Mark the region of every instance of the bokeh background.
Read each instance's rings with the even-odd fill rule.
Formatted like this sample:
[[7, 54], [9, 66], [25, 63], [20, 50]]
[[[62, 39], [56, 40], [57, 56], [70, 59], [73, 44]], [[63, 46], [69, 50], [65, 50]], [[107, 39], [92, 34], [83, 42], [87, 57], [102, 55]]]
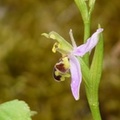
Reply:
[[[71, 94], [69, 83], [71, 83], [69, 79], [64, 82], [58, 83], [53, 80], [52, 73], [53, 68], [54, 64], [59, 60], [60, 54], [53, 54], [51, 50], [53, 43], [53, 41], [47, 39], [40, 34], [44, 32], [49, 32], [53, 30], [59, 33], [65, 38], [69, 41], [69, 37], [68, 33], [70, 28], [74, 29], [73, 30], [74, 34], [77, 44], [81, 44], [83, 37], [83, 23], [79, 12], [73, 0], [19, 0], [0, 0], [0, 103], [14, 99], [18, 99], [26, 101], [29, 105], [31, 109], [36, 111], [39, 113], [33, 117], [33, 120], [92, 120], [91, 114], [88, 105], [86, 98], [84, 86], [83, 83], [80, 92], [81, 98], [79, 101], [75, 101]], [[92, 34], [96, 29], [99, 22], [104, 29], [104, 44], [105, 48], [104, 53], [104, 58], [103, 73], [100, 85], [99, 96], [100, 94], [100, 107], [103, 120], [120, 120], [120, 0], [96, 0], [96, 5], [92, 17], [92, 26], [91, 28]]]

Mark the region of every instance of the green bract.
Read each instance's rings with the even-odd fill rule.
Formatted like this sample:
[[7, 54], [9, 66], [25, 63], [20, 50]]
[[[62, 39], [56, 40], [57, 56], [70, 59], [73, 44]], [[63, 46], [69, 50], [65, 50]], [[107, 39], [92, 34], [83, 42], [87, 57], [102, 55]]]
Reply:
[[85, 0], [75, 0], [75, 2], [79, 9], [81, 13], [83, 21], [86, 22], [88, 22], [89, 18], [89, 14], [87, 5]]

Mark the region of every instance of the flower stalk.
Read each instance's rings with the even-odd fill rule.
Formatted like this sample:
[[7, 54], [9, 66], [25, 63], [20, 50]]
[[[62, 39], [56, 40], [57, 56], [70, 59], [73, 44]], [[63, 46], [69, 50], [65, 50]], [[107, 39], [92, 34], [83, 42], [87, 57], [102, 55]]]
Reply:
[[[86, 84], [86, 79], [88, 78], [83, 77], [84, 80], [85, 82], [85, 86], [87, 97], [91, 112], [92, 112], [93, 119], [96, 120], [101, 120], [100, 110], [99, 109], [98, 94], [99, 84], [101, 76], [102, 69], [103, 53], [103, 38], [101, 35], [100, 40], [100, 41], [96, 47], [93, 60], [92, 59], [92, 64], [91, 66], [88, 80], [87, 81], [89, 81], [88, 84]], [[89, 0], [88, 2], [88, 6], [85, 0], [75, 0], [75, 2], [77, 5], [79, 9], [80, 10], [84, 25], [84, 41], [85, 43], [88, 38], [89, 38], [90, 34], [90, 24], [91, 26], [90, 21], [92, 12], [94, 8], [95, 0]], [[86, 54], [85, 54], [83, 58], [84, 58], [84, 61], [89, 68], [89, 53], [88, 53]], [[85, 71], [83, 71], [83, 76], [84, 76]], [[83, 65], [82, 70], [84, 70], [83, 67], [84, 67]]]
[[[89, 0], [87, 3], [86, 0], [75, 0], [75, 2], [79, 9], [81, 13], [84, 25], [84, 37], [83, 44], [79, 46], [76, 45], [73, 35], [72, 31], [71, 29], [69, 33], [71, 41], [72, 44], [69, 43], [62, 37], [57, 33], [53, 31], [48, 34], [46, 33], [41, 34], [48, 38], [52, 39], [56, 41], [54, 45], [53, 46], [52, 50], [55, 54], [55, 52], [59, 52], [61, 55], [62, 56], [59, 61], [55, 64], [54, 68], [53, 72], [54, 71], [53, 75], [55, 80], [59, 82], [62, 81], [64, 81], [66, 77], [70, 77], [71, 78], [71, 82], [70, 85], [73, 97], [77, 100], [79, 99], [79, 92], [82, 79], [82, 76], [85, 84], [85, 88], [88, 101], [92, 115], [94, 120], [101, 120], [101, 117], [99, 107], [98, 92], [99, 88], [99, 84], [101, 77], [102, 70], [103, 54], [103, 38], [101, 32], [102, 34], [103, 29], [99, 27], [90, 37], [90, 27], [91, 25], [90, 20], [93, 9], [94, 8], [95, 0]], [[95, 49], [92, 62], [90, 66], [89, 62], [89, 56], [91, 52], [94, 47], [95, 47]]]
[[[84, 44], [89, 37], [90, 35], [90, 17], [88, 21], [89, 22], [84, 22]], [[86, 53], [83, 58], [85, 63], [89, 66], [89, 53]]]

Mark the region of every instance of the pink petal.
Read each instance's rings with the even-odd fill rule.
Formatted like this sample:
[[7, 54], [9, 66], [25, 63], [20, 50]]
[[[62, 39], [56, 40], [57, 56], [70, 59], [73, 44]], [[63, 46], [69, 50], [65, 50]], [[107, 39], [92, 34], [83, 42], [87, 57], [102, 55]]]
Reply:
[[74, 56], [71, 55], [69, 58], [70, 58], [70, 65], [71, 79], [71, 90], [73, 95], [76, 100], [80, 99], [79, 98], [79, 91], [82, 78], [81, 70], [80, 65], [78, 59]]
[[73, 50], [73, 54], [77, 56], [82, 56], [93, 49], [96, 45], [97, 44], [99, 39], [99, 35], [103, 30], [104, 29], [101, 28], [97, 29], [97, 30], [90, 38], [89, 37], [86, 43], [77, 47], [77, 48]]

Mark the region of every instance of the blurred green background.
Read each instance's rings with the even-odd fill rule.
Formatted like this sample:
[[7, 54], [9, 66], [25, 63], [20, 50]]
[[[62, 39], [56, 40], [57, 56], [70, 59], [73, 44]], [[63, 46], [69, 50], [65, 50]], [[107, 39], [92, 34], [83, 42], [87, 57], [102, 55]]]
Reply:
[[[57, 32], [69, 41], [69, 37], [68, 33], [70, 28], [74, 29], [73, 30], [74, 34], [77, 44], [81, 44], [83, 37], [83, 25], [81, 17], [79, 12], [73, 0], [19, 0], [0, 0], [0, 103], [14, 99], [18, 99], [26, 101], [29, 105], [31, 109], [36, 111], [39, 113], [33, 117], [33, 120], [92, 120], [91, 114], [87, 103], [84, 86], [82, 83], [80, 94], [81, 98], [79, 101], [75, 101], [71, 94], [70, 85], [69, 87], [70, 80], [66, 80], [65, 82], [58, 83], [53, 80], [52, 73], [53, 68], [54, 64], [59, 60], [60, 54], [52, 54], [51, 49], [54, 41], [51, 41], [40, 35], [44, 32], [49, 32], [53, 30]], [[120, 0], [96, 0], [95, 9], [92, 16], [92, 25], [91, 29], [92, 33], [96, 30], [98, 22], [100, 23], [104, 29], [105, 48], [104, 53], [104, 60], [103, 73], [100, 85], [100, 107], [103, 120], [120, 120]]]

